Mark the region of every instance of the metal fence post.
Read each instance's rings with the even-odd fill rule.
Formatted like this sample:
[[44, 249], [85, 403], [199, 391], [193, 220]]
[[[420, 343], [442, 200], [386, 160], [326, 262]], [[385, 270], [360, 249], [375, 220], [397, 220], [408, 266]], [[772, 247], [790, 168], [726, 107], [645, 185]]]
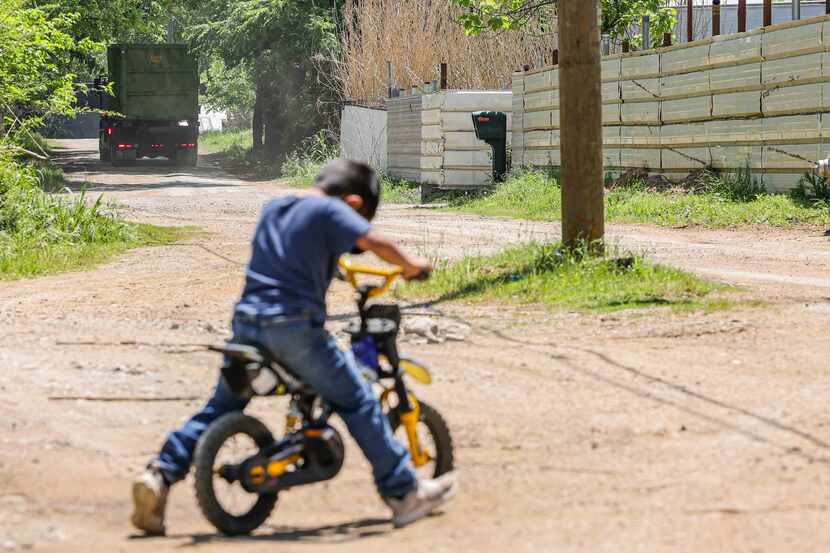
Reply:
[[764, 21], [763, 25], [766, 27], [772, 25], [772, 0], [764, 0], [763, 7], [763, 21]]
[[738, 5], [738, 32], [741, 33], [746, 32], [747, 28], [747, 0], [739, 0]]
[[792, 20], [801, 20], [801, 0], [792, 0]]
[[[693, 0], [687, 0], [687, 41], [691, 43], [694, 39], [694, 17]], [[830, 2], [830, 0], [827, 1]]]
[[720, 4], [720, 0], [713, 0], [712, 9], [712, 36], [716, 36], [720, 35], [721, 31], [721, 19]]
[[648, 15], [644, 15], [642, 18], [642, 39], [643, 49], [647, 50], [651, 48], [650, 39], [650, 19]]

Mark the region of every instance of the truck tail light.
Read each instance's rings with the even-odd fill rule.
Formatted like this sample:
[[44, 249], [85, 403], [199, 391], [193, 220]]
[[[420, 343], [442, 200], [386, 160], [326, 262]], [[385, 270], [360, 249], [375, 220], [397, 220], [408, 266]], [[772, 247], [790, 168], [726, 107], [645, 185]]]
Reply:
[[153, 144], [150, 146], [154, 149], [164, 149], [164, 145], [162, 144]]
[[183, 143], [176, 145], [181, 148], [195, 148], [197, 144], [193, 143]]
[[135, 145], [131, 144], [117, 144], [116, 147], [119, 150], [124, 150], [133, 149]]
[[108, 127], [106, 130], [106, 134], [109, 136], [111, 136], [113, 132], [113, 128], [112, 127]]

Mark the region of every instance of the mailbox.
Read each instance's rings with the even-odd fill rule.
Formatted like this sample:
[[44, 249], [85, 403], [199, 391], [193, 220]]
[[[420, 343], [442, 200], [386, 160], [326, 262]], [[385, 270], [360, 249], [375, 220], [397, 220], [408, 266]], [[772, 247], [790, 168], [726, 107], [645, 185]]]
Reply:
[[503, 181], [507, 170], [507, 115], [502, 112], [480, 111], [472, 113], [473, 123], [477, 138], [486, 142], [491, 146], [493, 154], [493, 178], [494, 182], [498, 182]]

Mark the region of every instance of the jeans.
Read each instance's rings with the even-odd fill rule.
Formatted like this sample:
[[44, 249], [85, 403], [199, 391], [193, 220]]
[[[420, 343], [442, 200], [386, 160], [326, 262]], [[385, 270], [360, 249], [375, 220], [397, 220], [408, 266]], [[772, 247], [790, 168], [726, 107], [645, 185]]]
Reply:
[[[394, 436], [392, 430], [370, 385], [360, 373], [353, 355], [340, 349], [335, 340], [325, 329], [315, 325], [305, 315], [266, 320], [236, 317], [233, 323], [234, 336], [237, 341], [253, 341], [266, 348], [309, 385], [329, 403], [340, 417], [372, 466], [374, 479], [379, 492], [383, 497], [401, 497], [415, 488], [416, 480], [408, 452]], [[250, 399], [234, 396], [221, 376], [214, 392], [205, 406], [180, 428], [169, 435], [155, 462], [168, 482], [172, 484], [184, 478], [189, 471], [198, 439], [212, 422], [227, 413], [244, 410]]]

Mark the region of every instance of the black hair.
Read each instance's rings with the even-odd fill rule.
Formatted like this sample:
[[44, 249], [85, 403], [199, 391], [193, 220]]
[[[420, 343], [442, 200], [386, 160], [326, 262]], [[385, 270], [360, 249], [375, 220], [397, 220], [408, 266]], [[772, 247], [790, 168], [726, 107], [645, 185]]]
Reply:
[[330, 162], [321, 170], [315, 180], [315, 187], [321, 189], [327, 196], [342, 196], [355, 194], [363, 198], [363, 206], [358, 212], [371, 222], [374, 217], [380, 201], [380, 183], [376, 172], [367, 164], [350, 160], [338, 159]]

